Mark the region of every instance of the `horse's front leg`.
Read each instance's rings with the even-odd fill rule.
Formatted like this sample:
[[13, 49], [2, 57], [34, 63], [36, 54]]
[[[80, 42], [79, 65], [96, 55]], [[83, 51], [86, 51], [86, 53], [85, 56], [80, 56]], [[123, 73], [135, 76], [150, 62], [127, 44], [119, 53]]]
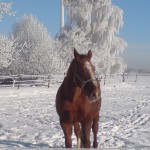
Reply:
[[81, 145], [85, 148], [90, 148], [90, 143], [91, 145], [90, 141], [90, 137], [91, 125], [92, 121], [88, 121], [88, 122], [81, 123], [82, 127], [82, 135], [81, 140], [83, 145]]
[[80, 127], [79, 122], [75, 122], [74, 125], [74, 131], [77, 138], [77, 148], [80, 148], [81, 146], [81, 131]]
[[97, 137], [98, 129], [99, 115], [97, 117], [93, 119], [92, 129], [94, 136], [93, 147], [96, 148], [98, 147]]
[[60, 123], [64, 133], [65, 137], [65, 144], [66, 148], [71, 148], [72, 146], [72, 142], [71, 138], [72, 134], [72, 124], [70, 123], [66, 123], [62, 122]]

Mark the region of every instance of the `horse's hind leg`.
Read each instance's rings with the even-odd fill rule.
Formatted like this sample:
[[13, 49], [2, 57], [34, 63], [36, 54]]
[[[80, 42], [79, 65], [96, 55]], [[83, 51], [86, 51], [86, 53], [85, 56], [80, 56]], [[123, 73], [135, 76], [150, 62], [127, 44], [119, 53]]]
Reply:
[[62, 122], [60, 123], [64, 133], [65, 137], [65, 144], [66, 148], [71, 148], [72, 146], [72, 142], [71, 138], [72, 132], [72, 124], [68, 123], [64, 123]]
[[77, 138], [77, 148], [80, 148], [81, 146], [81, 131], [80, 127], [79, 122], [75, 122], [74, 125], [74, 131]]
[[93, 147], [96, 148], [98, 147], [97, 137], [98, 129], [99, 115], [97, 117], [93, 119], [92, 129], [94, 136]]

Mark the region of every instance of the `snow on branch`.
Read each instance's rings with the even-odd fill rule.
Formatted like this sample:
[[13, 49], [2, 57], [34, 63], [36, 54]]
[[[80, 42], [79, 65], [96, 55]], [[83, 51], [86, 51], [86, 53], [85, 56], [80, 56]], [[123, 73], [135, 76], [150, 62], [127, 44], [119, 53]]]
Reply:
[[2, 19], [4, 14], [6, 14], [10, 16], [14, 16], [15, 12], [11, 10], [12, 8], [12, 2], [7, 2], [9, 3], [3, 2], [0, 1], [0, 22]]
[[[64, 2], [67, 9], [68, 21], [64, 27], [64, 31], [60, 33], [60, 37], [59, 38], [62, 42], [66, 48], [63, 49], [61, 53], [64, 54], [62, 57], [68, 59], [71, 55], [71, 49], [73, 46], [83, 53], [90, 48], [93, 52], [93, 60], [96, 65], [97, 69], [100, 73], [108, 74], [113, 73], [122, 73], [126, 69], [126, 65], [120, 55], [123, 51], [127, 44], [124, 40], [118, 37], [117, 36], [121, 27], [123, 26], [123, 12], [118, 6], [114, 6], [110, 0], [65, 0]], [[70, 55], [64, 55], [69, 53]]]

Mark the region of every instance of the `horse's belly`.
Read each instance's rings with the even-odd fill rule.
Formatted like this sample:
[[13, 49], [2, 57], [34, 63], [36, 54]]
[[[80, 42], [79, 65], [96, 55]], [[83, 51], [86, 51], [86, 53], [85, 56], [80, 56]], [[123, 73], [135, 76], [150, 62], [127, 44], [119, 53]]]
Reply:
[[80, 122], [85, 118], [86, 114], [84, 112], [80, 113], [82, 112], [77, 112], [73, 114], [73, 122]]

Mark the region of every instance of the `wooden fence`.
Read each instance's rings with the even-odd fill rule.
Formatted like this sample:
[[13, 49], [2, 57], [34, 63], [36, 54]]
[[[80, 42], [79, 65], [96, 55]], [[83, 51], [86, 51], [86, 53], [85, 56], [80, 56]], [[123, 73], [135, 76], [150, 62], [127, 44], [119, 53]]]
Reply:
[[[61, 80], [55, 76], [45, 75], [13, 75], [9, 76], [0, 76], [0, 86], [8, 87], [12, 86], [13, 87], [17, 87], [19, 89], [20, 87], [33, 86], [45, 86], [49, 88], [50, 86], [50, 84], [59, 83], [62, 81], [63, 80]], [[60, 78], [62, 78], [61, 76], [60, 74]]]
[[[4, 87], [2, 86], [8, 87], [17, 87], [19, 89], [20, 87], [31, 86], [44, 86], [49, 88], [52, 84], [59, 84], [63, 81], [64, 75], [60, 74], [61, 75], [18, 75], [4, 76], [0, 76], [0, 87]], [[132, 75], [124, 74], [118, 75], [114, 74], [116, 75], [99, 75], [97, 76], [102, 85], [104, 85], [117, 82], [137, 82], [141, 81], [141, 80], [143, 76], [150, 80], [150, 74], [136, 74]]]

